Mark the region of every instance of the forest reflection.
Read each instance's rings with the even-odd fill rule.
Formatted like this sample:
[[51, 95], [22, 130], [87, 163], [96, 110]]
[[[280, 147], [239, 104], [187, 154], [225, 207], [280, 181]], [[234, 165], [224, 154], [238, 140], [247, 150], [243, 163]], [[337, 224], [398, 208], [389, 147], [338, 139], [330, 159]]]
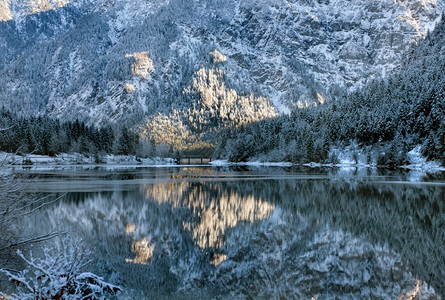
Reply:
[[267, 219], [276, 206], [251, 194], [242, 194], [238, 192], [227, 188], [222, 183], [208, 183], [204, 184], [196, 182], [182, 182], [180, 183], [171, 183], [152, 185], [145, 188], [145, 194], [147, 199], [152, 199], [159, 204], [168, 203], [175, 209], [182, 208], [188, 208], [192, 214], [191, 218], [183, 220], [183, 228], [190, 231], [196, 244], [202, 249], [211, 248], [220, 248], [224, 243], [223, 239], [227, 230], [236, 226], [240, 223], [252, 223], [255, 221]]
[[[445, 295], [445, 189], [442, 177], [411, 183], [405, 174], [384, 173], [343, 176], [319, 174], [289, 178], [285, 176], [256, 177], [237, 177], [230, 173], [222, 180], [207, 171], [203, 177], [196, 170], [187, 177], [177, 173], [161, 175], [170, 179], [165, 182], [144, 184], [130, 191], [83, 193], [69, 193], [62, 202], [53, 206], [33, 224], [42, 224], [42, 219], [61, 226], [77, 226], [77, 233], [88, 241], [98, 253], [98, 264], [109, 266], [123, 278], [129, 278], [126, 284], [148, 295], [155, 289], [168, 295], [179, 290], [190, 292], [205, 289], [228, 295], [242, 295], [243, 291], [261, 297], [273, 296], [278, 281], [283, 295], [298, 295], [303, 298], [328, 290], [348, 291], [350, 297], [379, 296], [372, 291], [389, 290], [390, 297], [426, 292], [430, 285], [438, 295]], [[369, 294], [360, 294], [364, 284], [369, 287]], [[263, 288], [259, 290], [252, 289], [252, 285]], [[233, 288], [241, 294], [233, 294]]]

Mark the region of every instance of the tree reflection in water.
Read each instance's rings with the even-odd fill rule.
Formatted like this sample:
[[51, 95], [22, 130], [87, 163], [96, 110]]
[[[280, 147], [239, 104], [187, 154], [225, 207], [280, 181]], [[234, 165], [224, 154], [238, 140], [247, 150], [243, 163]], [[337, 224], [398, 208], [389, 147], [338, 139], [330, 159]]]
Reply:
[[75, 193], [69, 194], [65, 200], [38, 217], [35, 222], [46, 220], [60, 226], [74, 226], [78, 235], [82, 236], [98, 254], [96, 266], [103, 276], [114, 278], [128, 288], [128, 293], [142, 293], [146, 296], [157, 295], [233, 297], [294, 297], [298, 298], [348, 296], [355, 298], [372, 297], [407, 298], [414, 293], [423, 297], [445, 295], [445, 200], [443, 183], [410, 183], [396, 174], [358, 177], [354, 176], [303, 176], [268, 178], [259, 177], [201, 179], [199, 172], [185, 179], [180, 176], [164, 183], [144, 184], [138, 190], [108, 193], [85, 193], [80, 201], [70, 201], [80, 195]]
[[173, 209], [186, 208], [191, 212], [190, 218], [183, 220], [183, 226], [191, 232], [196, 245], [204, 250], [208, 248], [215, 250], [220, 248], [224, 243], [224, 238], [227, 230], [234, 227], [239, 223], [248, 223], [252, 224], [254, 221], [267, 219], [275, 208], [274, 205], [250, 194], [242, 194], [238, 192], [227, 188], [227, 184], [216, 183], [182, 182], [180, 183], [172, 183], [152, 185], [146, 187], [145, 192], [147, 199], [151, 199], [160, 204], [167, 203], [171, 205]]

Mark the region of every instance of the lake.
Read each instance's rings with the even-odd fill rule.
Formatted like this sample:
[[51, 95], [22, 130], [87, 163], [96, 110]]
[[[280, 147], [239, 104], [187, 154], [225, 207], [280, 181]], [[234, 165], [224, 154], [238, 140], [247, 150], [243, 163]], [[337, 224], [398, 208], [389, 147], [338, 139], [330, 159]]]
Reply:
[[404, 170], [354, 169], [287, 167], [256, 168], [252, 167], [135, 167], [124, 168], [80, 167], [27, 171], [32, 178], [32, 191], [43, 194], [66, 195], [59, 201], [33, 215], [27, 224], [27, 231], [36, 233], [54, 229], [69, 229], [72, 237], [82, 239], [94, 253], [90, 270], [125, 288], [119, 298], [192, 298], [239, 299], [262, 298], [306, 299], [361, 298], [408, 298], [416, 294], [423, 298], [436, 299], [445, 295], [445, 173], [431, 174]]

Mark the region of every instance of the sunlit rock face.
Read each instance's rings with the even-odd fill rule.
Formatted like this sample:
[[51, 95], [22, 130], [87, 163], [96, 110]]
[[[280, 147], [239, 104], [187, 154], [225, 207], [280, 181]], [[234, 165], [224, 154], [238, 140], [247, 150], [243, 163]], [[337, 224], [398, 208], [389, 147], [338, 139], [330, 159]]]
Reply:
[[0, 1], [0, 21], [7, 21], [12, 19], [13, 17], [12, 13], [9, 6], [10, 4], [10, 0], [4, 0]]
[[[252, 93], [246, 95], [228, 87], [225, 81], [225, 72], [214, 66], [208, 69], [202, 66], [193, 76], [190, 85], [183, 90], [183, 96], [192, 102], [186, 101], [167, 115], [161, 113], [146, 120], [145, 124], [140, 127], [140, 134], [145, 141], [154, 141], [158, 144], [167, 143], [174, 149], [191, 149], [210, 144], [217, 144], [215, 132], [231, 128], [235, 128], [279, 116], [278, 112], [269, 99], [265, 97], [257, 96]], [[225, 61], [226, 57], [216, 50], [209, 54], [215, 63]]]
[[149, 74], [154, 71], [153, 60], [149, 57], [147, 52], [137, 52], [139, 53], [127, 54], [126, 55], [127, 58], [133, 57], [135, 61], [131, 66], [131, 71], [132, 75], [137, 76], [139, 76], [145, 79], [146, 79]]
[[44, 12], [62, 7], [66, 5], [68, 1], [58, 0], [2, 0], [0, 3], [0, 22], [3, 21], [18, 20], [30, 15]]
[[70, 118], [74, 116], [100, 125], [121, 120], [141, 121], [158, 113], [169, 114], [173, 108], [193, 109], [194, 98], [183, 92], [192, 85], [194, 73], [203, 68], [210, 70], [215, 67], [221, 69], [225, 75], [224, 84], [239, 95], [253, 95], [271, 100], [278, 112], [287, 112], [293, 108], [331, 100], [330, 88], [335, 86], [356, 88], [371, 78], [382, 76], [398, 68], [409, 48], [435, 27], [443, 10], [443, 0], [413, 0], [409, 1], [391, 0], [354, 1], [341, 0], [319, 1], [274, 0], [250, 1], [229, 0], [213, 1], [98, 1], [81, 0], [61, 1], [24, 1], [0, 0], [0, 103], [22, 113], [47, 113], [57, 117]]

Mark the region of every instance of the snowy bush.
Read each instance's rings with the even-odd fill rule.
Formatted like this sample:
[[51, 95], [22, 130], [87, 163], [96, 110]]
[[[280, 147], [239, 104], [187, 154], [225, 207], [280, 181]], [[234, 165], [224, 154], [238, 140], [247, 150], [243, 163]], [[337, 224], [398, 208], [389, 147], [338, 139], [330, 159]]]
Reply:
[[24, 270], [16, 273], [5, 269], [0, 269], [0, 271], [8, 276], [10, 282], [16, 285], [16, 291], [10, 295], [0, 294], [0, 296], [12, 299], [105, 299], [105, 295], [114, 294], [121, 290], [119, 287], [106, 282], [100, 277], [92, 273], [81, 271], [91, 262], [88, 257], [92, 254], [81, 242], [75, 242], [64, 240], [62, 244], [63, 249], [59, 251], [45, 247], [43, 251], [43, 258], [35, 258], [31, 251], [28, 259], [19, 249], [17, 253], [21, 259], [23, 259], [27, 266]]

